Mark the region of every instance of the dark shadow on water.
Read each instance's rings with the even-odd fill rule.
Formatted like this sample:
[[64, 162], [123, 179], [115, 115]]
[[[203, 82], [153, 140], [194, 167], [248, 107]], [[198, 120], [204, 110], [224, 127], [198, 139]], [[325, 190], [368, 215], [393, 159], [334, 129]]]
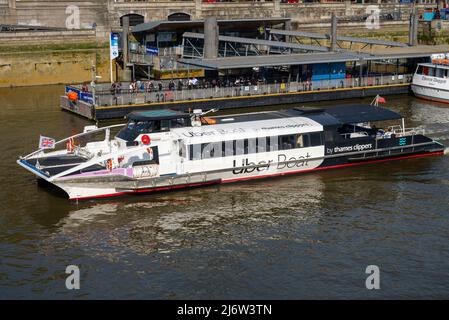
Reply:
[[61, 198], [68, 199], [68, 196], [66, 192], [60, 188], [51, 183], [46, 181], [46, 180], [38, 178], [37, 180], [37, 184], [39, 188], [42, 188], [49, 193], [54, 196], [58, 198]]

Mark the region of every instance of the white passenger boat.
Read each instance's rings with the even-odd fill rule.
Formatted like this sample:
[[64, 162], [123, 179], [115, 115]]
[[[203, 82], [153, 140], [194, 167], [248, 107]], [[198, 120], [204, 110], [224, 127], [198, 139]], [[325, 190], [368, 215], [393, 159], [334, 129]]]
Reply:
[[[442, 154], [445, 146], [425, 136], [421, 130], [405, 128], [402, 116], [390, 110], [370, 105], [335, 106], [327, 109], [306, 109], [294, 108], [288, 110], [208, 117], [200, 109], [190, 113], [167, 110], [158, 110], [129, 113], [127, 124], [98, 128], [86, 127], [85, 132], [67, 138], [55, 143], [59, 150], [42, 148], [18, 160], [18, 164], [42, 179], [64, 190], [71, 199], [84, 199], [141, 193], [247, 180], [376, 162]], [[401, 124], [384, 131], [370, 127], [370, 122], [398, 120]], [[83, 141], [100, 133], [106, 135], [98, 141]], [[116, 136], [111, 139], [111, 130], [122, 127]]]
[[419, 63], [416, 70], [415, 74], [414, 74], [411, 88], [415, 95], [420, 98], [445, 103], [449, 103], [449, 54], [441, 54], [437, 55], [432, 55], [432, 63]]

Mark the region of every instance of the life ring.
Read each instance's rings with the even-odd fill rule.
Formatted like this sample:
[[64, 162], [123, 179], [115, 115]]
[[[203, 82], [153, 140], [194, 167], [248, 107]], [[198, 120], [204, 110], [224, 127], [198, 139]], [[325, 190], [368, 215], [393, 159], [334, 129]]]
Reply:
[[73, 102], [76, 102], [78, 99], [78, 95], [77, 93], [73, 91], [69, 91], [67, 94], [68, 99]]
[[73, 153], [75, 148], [74, 139], [72, 138], [70, 138], [67, 143], [66, 145], [67, 147], [67, 152], [69, 153]]
[[151, 142], [151, 138], [147, 135], [142, 135], [141, 140], [141, 142], [145, 145], [149, 145]]

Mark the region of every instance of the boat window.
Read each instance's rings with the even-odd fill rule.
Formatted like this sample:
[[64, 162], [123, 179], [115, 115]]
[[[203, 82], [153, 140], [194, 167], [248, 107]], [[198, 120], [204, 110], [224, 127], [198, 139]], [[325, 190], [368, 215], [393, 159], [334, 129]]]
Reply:
[[304, 136], [300, 134], [298, 136], [297, 134], [296, 143], [296, 148], [300, 148], [304, 147], [304, 140], [303, 138]]
[[267, 150], [271, 151], [275, 151], [279, 150], [279, 140], [277, 136], [272, 136], [267, 138]]
[[243, 155], [244, 153], [244, 140], [234, 140], [234, 155]]
[[221, 142], [218, 142], [214, 143], [208, 143], [202, 144], [202, 159], [207, 159], [212, 158], [221, 157], [222, 153], [221, 146], [222, 148], [222, 144]]
[[170, 121], [168, 120], [161, 120], [160, 123], [160, 131], [169, 131], [170, 129]]
[[321, 133], [317, 132], [318, 133], [311, 133], [310, 136], [310, 146], [318, 146], [322, 145], [322, 137]]
[[435, 68], [428, 68], [428, 75], [431, 76], [435, 76]]
[[280, 150], [284, 150], [293, 149], [295, 146], [295, 135], [286, 135], [282, 136], [279, 136], [279, 144]]
[[422, 75], [429, 75], [429, 67], [424, 66], [420, 65], [419, 65], [417, 69], [416, 73]]
[[[323, 144], [321, 132], [307, 134], [276, 136], [224, 141], [191, 145], [188, 146], [190, 160], [197, 160], [240, 155], [251, 154], [293, 149], [314, 146], [319, 146]], [[179, 154], [181, 155], [183, 151], [180, 149], [185, 148], [181, 143]]]
[[446, 70], [442, 69], [438, 69], [437, 67], [436, 72], [436, 77], [440, 78], [444, 78], [444, 75]]
[[184, 127], [188, 125], [187, 120], [189, 119], [185, 118], [179, 118], [175, 119], [171, 119], [170, 122], [170, 128], [177, 128]]
[[190, 145], [189, 148], [189, 159], [192, 160], [200, 160], [201, 158], [201, 144], [197, 144], [193, 145]]
[[260, 137], [258, 138], [257, 139], [257, 153], [261, 153], [266, 152], [268, 151], [267, 144], [267, 138], [265, 137]]
[[127, 141], [131, 141], [135, 140], [136, 137], [143, 133], [148, 133], [152, 131], [152, 127], [153, 125], [152, 121], [138, 121], [130, 120], [126, 126], [126, 127], [121, 130], [120, 131], [117, 135], [117, 137]]
[[252, 138], [247, 140], [247, 146], [246, 153], [248, 154], [252, 154], [257, 153], [257, 140], [256, 138]]

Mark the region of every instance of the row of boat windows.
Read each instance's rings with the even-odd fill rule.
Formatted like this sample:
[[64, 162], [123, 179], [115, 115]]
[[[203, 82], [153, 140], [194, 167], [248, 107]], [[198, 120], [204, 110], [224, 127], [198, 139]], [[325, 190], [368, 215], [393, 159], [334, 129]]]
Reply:
[[417, 70], [417, 74], [441, 78], [449, 78], [449, 69], [438, 68], [434, 68], [425, 66], [419, 66]]
[[323, 144], [322, 139], [322, 133], [316, 132], [318, 133], [298, 134], [264, 137], [249, 139], [232, 140], [210, 143], [197, 144], [189, 145], [189, 160], [197, 160], [231, 156], [268, 152], [274, 151], [294, 149], [308, 147], [319, 146]]

